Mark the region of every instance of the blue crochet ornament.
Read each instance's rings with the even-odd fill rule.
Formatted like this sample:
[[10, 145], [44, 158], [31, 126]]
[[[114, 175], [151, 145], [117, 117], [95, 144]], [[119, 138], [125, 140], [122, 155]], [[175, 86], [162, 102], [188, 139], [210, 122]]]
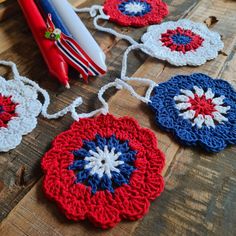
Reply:
[[236, 143], [236, 92], [227, 81], [218, 79], [214, 79], [204, 74], [197, 73], [190, 75], [178, 75], [173, 77], [168, 81], [160, 84], [154, 88], [153, 94], [150, 99], [151, 101], [149, 104], [155, 113], [155, 118], [156, 122], [161, 129], [169, 131], [173, 133], [181, 143], [190, 146], [200, 145], [201, 147], [210, 152], [218, 152], [224, 149], [227, 145]]

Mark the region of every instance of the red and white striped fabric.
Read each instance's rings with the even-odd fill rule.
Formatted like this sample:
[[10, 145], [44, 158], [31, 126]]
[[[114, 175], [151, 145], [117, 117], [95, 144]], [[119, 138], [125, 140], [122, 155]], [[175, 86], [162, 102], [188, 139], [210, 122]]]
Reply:
[[[56, 40], [55, 39], [55, 44], [59, 50], [63, 57], [66, 62], [78, 71], [79, 71], [82, 76], [84, 80], [87, 80], [89, 76], [96, 76], [100, 75], [105, 74], [106, 71], [105, 71], [96, 64], [88, 55], [79, 45], [74, 39], [68, 36], [61, 32], [61, 34], [60, 39]], [[53, 22], [50, 14], [49, 13], [47, 20], [47, 25], [51, 30], [55, 30], [55, 26]]]

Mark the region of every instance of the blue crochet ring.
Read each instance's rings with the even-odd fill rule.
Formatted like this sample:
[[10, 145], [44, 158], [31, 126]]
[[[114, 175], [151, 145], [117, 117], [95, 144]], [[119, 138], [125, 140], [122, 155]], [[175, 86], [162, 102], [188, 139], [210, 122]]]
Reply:
[[119, 9], [124, 15], [131, 16], [135, 17], [142, 16], [150, 12], [151, 10], [151, 5], [148, 3], [144, 1], [140, 0], [128, 0], [121, 2], [118, 7]]
[[184, 145], [193, 146], [199, 145], [206, 150], [210, 152], [218, 152], [224, 149], [227, 145], [236, 143], [236, 92], [227, 81], [218, 79], [214, 79], [204, 74], [196, 73], [191, 75], [179, 75], [172, 77], [169, 81], [162, 83], [155, 87], [149, 105], [155, 113], [155, 120], [158, 126], [162, 129], [173, 133], [178, 140]]
[[96, 139], [92, 141], [88, 141], [84, 140], [82, 148], [73, 152], [74, 158], [75, 156], [75, 161], [69, 166], [69, 170], [73, 170], [77, 172], [76, 177], [76, 183], [83, 183], [92, 188], [92, 193], [94, 194], [98, 191], [103, 190], [107, 190], [114, 194], [114, 189], [124, 184], [128, 184], [130, 177], [132, 173], [135, 169], [134, 164], [136, 157], [136, 151], [130, 149], [128, 141], [121, 141], [117, 139], [114, 135], [109, 138], [103, 138], [99, 135], [96, 135]]

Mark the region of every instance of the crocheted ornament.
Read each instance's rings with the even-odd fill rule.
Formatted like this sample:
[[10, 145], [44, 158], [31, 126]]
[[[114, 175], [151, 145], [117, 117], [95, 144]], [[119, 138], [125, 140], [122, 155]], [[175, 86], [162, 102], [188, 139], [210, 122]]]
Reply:
[[140, 27], [152, 24], [160, 23], [165, 16], [168, 15], [168, 8], [166, 3], [164, 3], [160, 0], [106, 0], [103, 9], [107, 16], [108, 15], [110, 20], [124, 26], [133, 26]]
[[159, 25], [150, 26], [147, 31], [142, 37], [142, 40], [145, 46], [147, 46], [153, 52], [153, 56], [157, 58], [162, 60], [166, 60], [170, 63], [174, 65], [179, 66], [189, 65], [198, 66], [204, 64], [208, 60], [215, 59], [218, 55], [218, 51], [222, 50], [224, 46], [219, 33], [210, 31], [204, 24], [199, 23], [195, 23], [187, 19], [183, 19], [176, 22], [171, 21], [163, 23]]
[[53, 142], [52, 149], [47, 152], [42, 160], [42, 165], [45, 175], [43, 186], [45, 192], [48, 197], [56, 201], [58, 205], [69, 219], [74, 220], [80, 220], [89, 219], [94, 225], [105, 229], [114, 226], [123, 219], [136, 220], [144, 216], [150, 205], [149, 201], [158, 197], [163, 190], [164, 184], [161, 174], [165, 161], [163, 153], [157, 147], [157, 142], [155, 136], [150, 130], [140, 127], [134, 119], [127, 117], [120, 118], [118, 119], [108, 113], [107, 115], [101, 115], [95, 118], [83, 118], [73, 124], [71, 129], [59, 135]]
[[184, 144], [189, 145], [199, 145], [208, 151], [217, 152], [223, 149], [229, 144], [236, 144], [236, 91], [226, 81], [218, 79], [213, 79], [205, 74], [197, 73], [198, 74], [186, 75], [178, 75], [154, 88], [154, 93], [149, 104], [155, 113], [155, 118], [156, 122], [162, 129], [173, 132], [176, 137]]
[[16, 147], [20, 143], [22, 139], [22, 135], [25, 135], [29, 133], [36, 127], [37, 121], [36, 117], [38, 116], [41, 110], [41, 103], [37, 99], [38, 95], [36, 90], [30, 86], [25, 85], [23, 82], [15, 80], [7, 81], [4, 78], [0, 77], [0, 152], [5, 152]]

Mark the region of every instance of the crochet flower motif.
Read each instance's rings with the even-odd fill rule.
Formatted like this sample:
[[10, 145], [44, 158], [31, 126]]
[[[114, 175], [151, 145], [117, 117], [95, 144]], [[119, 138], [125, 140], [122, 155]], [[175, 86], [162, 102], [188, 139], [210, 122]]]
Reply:
[[185, 75], [178, 75], [166, 82], [161, 84], [154, 89], [154, 93], [149, 104], [155, 113], [155, 118], [156, 122], [162, 129], [173, 132], [176, 137], [184, 144], [189, 145], [199, 145], [208, 151], [217, 152], [223, 149], [229, 144], [236, 144], [236, 93], [227, 81], [217, 79], [215, 80], [206, 75], [198, 73], [199, 74]]
[[29, 86], [24, 85], [21, 81], [12, 80], [7, 82], [4, 78], [0, 77], [0, 152], [6, 152], [14, 148], [19, 145], [22, 139], [22, 135], [25, 135], [30, 132], [34, 129], [37, 123], [36, 117], [40, 113], [41, 107], [41, 103], [37, 99], [37, 92]]
[[95, 118], [86, 118], [74, 123], [71, 129], [59, 135], [53, 142], [52, 149], [47, 152], [42, 160], [42, 165], [45, 175], [43, 185], [44, 191], [49, 198], [55, 200], [67, 217], [72, 220], [80, 220], [89, 219], [94, 225], [105, 229], [114, 226], [123, 219], [136, 220], [142, 217], [147, 213], [150, 203], [149, 201], [158, 197], [163, 190], [164, 184], [161, 174], [164, 164], [164, 156], [161, 151], [157, 148], [156, 138], [150, 130], [141, 128], [133, 118], [124, 117], [118, 119], [109, 114], [107, 115], [101, 115]]
[[220, 36], [217, 32], [210, 31], [204, 24], [199, 23], [195, 23], [187, 19], [183, 19], [176, 22], [165, 22], [160, 25], [156, 25], [148, 27], [147, 33], [142, 36], [142, 40], [144, 44], [150, 49], [155, 57], [162, 60], [166, 60], [170, 63], [174, 65], [179, 66], [189, 65], [198, 66], [204, 64], [208, 60], [215, 59], [218, 55], [218, 51], [222, 50], [224, 46]]
[[11, 97], [7, 97], [3, 96], [0, 94], [0, 128], [4, 127], [7, 128], [7, 125], [8, 123], [12, 118], [18, 116], [15, 113], [16, 105], [18, 104], [13, 103], [11, 99]]
[[105, 13], [109, 16], [111, 20], [121, 25], [126, 26], [133, 26], [140, 27], [152, 24], [160, 23], [164, 17], [168, 14], [168, 10], [167, 5], [160, 0], [106, 0], [104, 4], [104, 8], [103, 9]]
[[128, 141], [120, 142], [114, 135], [107, 139], [97, 135], [94, 141], [84, 141], [84, 144], [82, 148], [73, 152], [76, 159], [73, 163], [69, 168], [71, 170], [79, 171], [76, 177], [76, 183], [83, 183], [85, 180], [92, 189], [92, 193], [95, 194], [99, 190], [108, 190], [114, 194], [114, 190], [113, 186], [120, 186], [123, 184], [128, 184], [130, 176], [134, 170], [135, 151], [131, 150], [128, 144]]

